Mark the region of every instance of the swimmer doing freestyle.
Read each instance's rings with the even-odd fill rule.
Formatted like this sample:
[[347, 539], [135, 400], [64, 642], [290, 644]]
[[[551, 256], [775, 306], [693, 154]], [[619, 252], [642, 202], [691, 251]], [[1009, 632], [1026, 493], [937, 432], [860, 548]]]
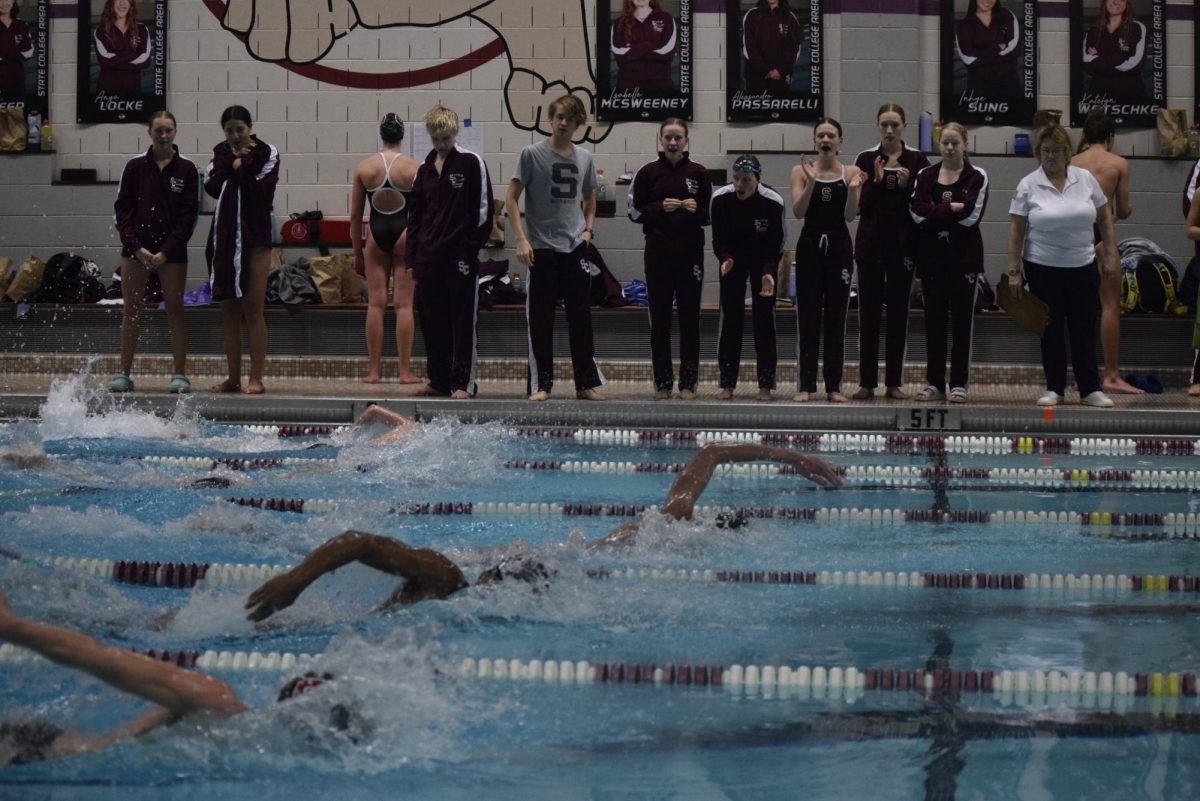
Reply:
[[[291, 605], [308, 586], [322, 576], [354, 561], [403, 578], [405, 582], [375, 610], [380, 612], [394, 606], [445, 598], [470, 586], [460, 568], [442, 554], [427, 548], [415, 548], [393, 538], [352, 530], [336, 536], [317, 548], [292, 570], [269, 580], [251, 594], [246, 604], [249, 620], [260, 621]], [[799, 473], [822, 487], [839, 487], [843, 484], [832, 466], [820, 459], [788, 449], [752, 444], [712, 444], [704, 446], [683, 469], [672, 485], [659, 512], [673, 520], [692, 520], [695, 504], [719, 465], [735, 462], [774, 461], [793, 465]], [[553, 572], [534, 558], [511, 557], [480, 573], [475, 584], [497, 583], [509, 578], [532, 584], [546, 584]], [[631, 520], [589, 545], [590, 549], [634, 543], [640, 523]], [[389, 412], [396, 418], [411, 425], [411, 421]]]

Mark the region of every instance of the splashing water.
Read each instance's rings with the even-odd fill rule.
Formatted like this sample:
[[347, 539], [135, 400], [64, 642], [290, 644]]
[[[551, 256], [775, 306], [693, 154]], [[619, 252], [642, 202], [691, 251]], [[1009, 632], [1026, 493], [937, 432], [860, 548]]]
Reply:
[[181, 397], [170, 419], [161, 418], [152, 413], [131, 407], [126, 401], [94, 386], [89, 386], [89, 376], [85, 373], [53, 381], [39, 412], [41, 438], [46, 441], [80, 438], [89, 439], [115, 437], [130, 437], [161, 440], [175, 440], [198, 435], [200, 423], [194, 404]]

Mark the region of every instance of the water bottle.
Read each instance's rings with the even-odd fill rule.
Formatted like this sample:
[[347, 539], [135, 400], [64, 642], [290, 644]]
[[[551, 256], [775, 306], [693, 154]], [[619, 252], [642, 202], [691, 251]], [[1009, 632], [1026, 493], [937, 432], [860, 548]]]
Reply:
[[598, 201], [602, 201], [607, 200], [608, 192], [608, 185], [606, 176], [603, 168], [597, 168], [597, 183], [596, 196]]
[[929, 153], [933, 151], [933, 116], [930, 111], [921, 112], [919, 124], [919, 147], [922, 152]]
[[27, 121], [27, 150], [32, 151], [39, 151], [41, 148], [41, 113], [38, 111], [32, 111], [28, 114]]
[[525, 287], [523, 278], [521, 273], [515, 271], [510, 274], [511, 287], [515, 290], [522, 292], [525, 292]]
[[41, 148], [42, 152], [54, 152], [53, 130], [49, 119], [45, 119], [42, 124], [40, 133], [41, 141]]

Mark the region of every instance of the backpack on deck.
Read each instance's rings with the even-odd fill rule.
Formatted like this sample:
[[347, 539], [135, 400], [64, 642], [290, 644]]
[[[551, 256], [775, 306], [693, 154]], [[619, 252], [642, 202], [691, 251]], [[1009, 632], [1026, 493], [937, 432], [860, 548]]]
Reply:
[[1121, 309], [1123, 313], [1139, 312], [1175, 314], [1187, 309], [1178, 302], [1177, 287], [1177, 275], [1174, 263], [1163, 254], [1143, 254], [1122, 259]]
[[105, 288], [102, 282], [100, 269], [95, 263], [74, 253], [65, 252], [56, 254], [46, 262], [41, 285], [34, 299], [35, 303], [50, 303], [71, 304], [94, 303], [104, 297]]

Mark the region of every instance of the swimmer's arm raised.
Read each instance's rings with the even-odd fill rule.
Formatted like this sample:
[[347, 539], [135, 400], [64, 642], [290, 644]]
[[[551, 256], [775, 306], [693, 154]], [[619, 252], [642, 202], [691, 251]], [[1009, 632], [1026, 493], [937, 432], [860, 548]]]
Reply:
[[275, 612], [290, 606], [309, 585], [325, 574], [356, 561], [383, 572], [403, 577], [407, 582], [390, 601], [404, 603], [447, 596], [468, 585], [460, 569], [444, 556], [432, 550], [412, 547], [394, 539], [357, 531], [348, 531], [331, 539], [316, 549], [291, 571], [268, 581], [250, 595], [245, 607], [251, 620], [264, 620]]
[[106, 645], [83, 633], [20, 618], [12, 614], [2, 593], [0, 593], [0, 639], [31, 649], [53, 662], [87, 672], [116, 688], [160, 705], [170, 714], [177, 716], [204, 711], [231, 716], [244, 710], [244, 706], [230, 687], [218, 679], [126, 650]]
[[[843, 484], [832, 466], [820, 459], [802, 454], [794, 450], [754, 444], [731, 444], [715, 443], [704, 446], [683, 469], [670, 488], [666, 501], [660, 510], [663, 514], [674, 519], [692, 519], [695, 503], [709, 483], [716, 468], [723, 463], [758, 461], [775, 461], [791, 464], [803, 475], [819, 485], [827, 487], [839, 487]], [[636, 535], [638, 523], [631, 522], [622, 525], [588, 547], [593, 549], [604, 546], [630, 543]]]

